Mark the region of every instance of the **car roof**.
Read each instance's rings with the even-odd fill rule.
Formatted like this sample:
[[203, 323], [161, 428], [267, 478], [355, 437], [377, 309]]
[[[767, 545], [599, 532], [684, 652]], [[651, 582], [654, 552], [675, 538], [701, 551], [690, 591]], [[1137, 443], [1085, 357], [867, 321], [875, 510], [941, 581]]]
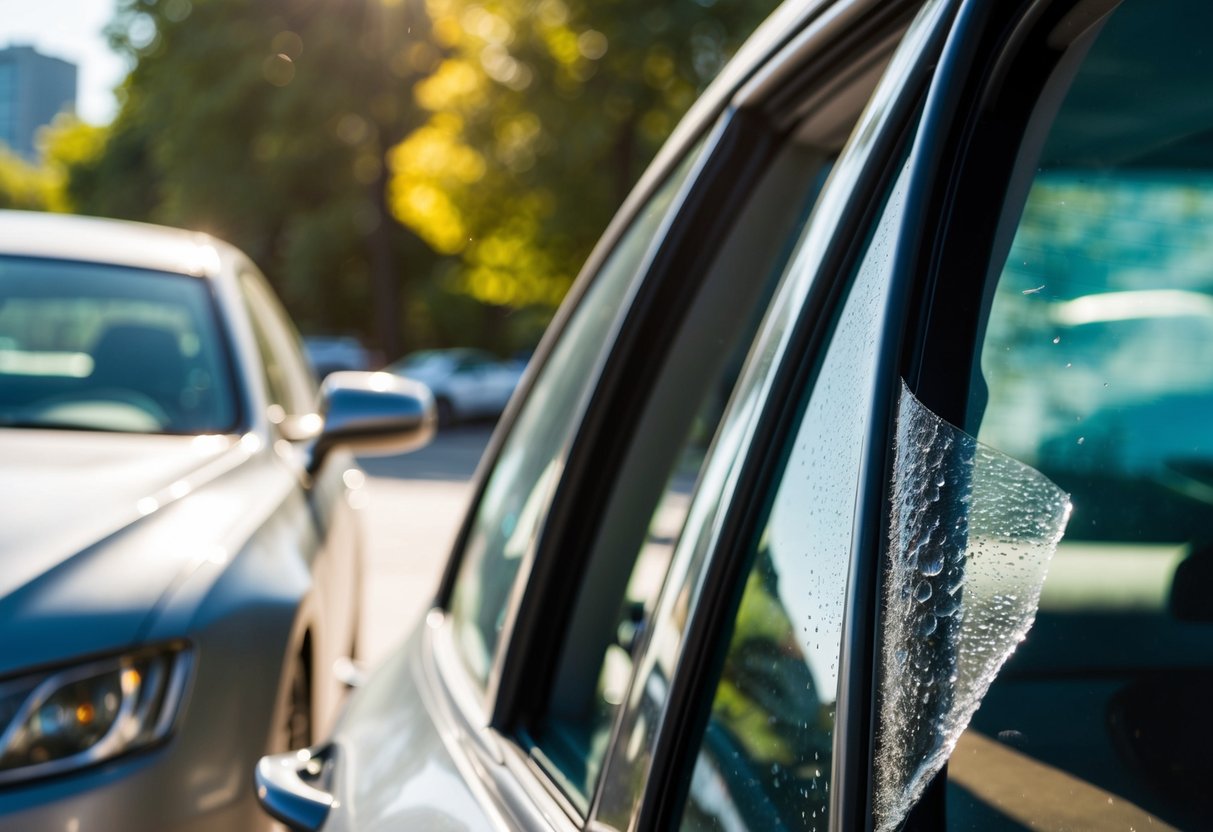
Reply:
[[204, 277], [216, 277], [221, 270], [223, 261], [236, 252], [232, 247], [206, 234], [142, 223], [70, 215], [16, 211], [0, 211], [0, 255], [45, 258], [100, 263]]

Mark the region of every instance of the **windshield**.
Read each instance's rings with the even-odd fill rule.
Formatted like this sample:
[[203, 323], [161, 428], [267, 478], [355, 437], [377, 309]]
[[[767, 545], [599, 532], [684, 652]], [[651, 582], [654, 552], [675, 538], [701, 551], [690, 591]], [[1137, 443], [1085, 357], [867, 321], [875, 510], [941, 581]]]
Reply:
[[178, 434], [227, 433], [236, 427], [237, 410], [229, 364], [206, 281], [197, 278], [96, 264], [0, 257], [0, 422], [1, 426]]

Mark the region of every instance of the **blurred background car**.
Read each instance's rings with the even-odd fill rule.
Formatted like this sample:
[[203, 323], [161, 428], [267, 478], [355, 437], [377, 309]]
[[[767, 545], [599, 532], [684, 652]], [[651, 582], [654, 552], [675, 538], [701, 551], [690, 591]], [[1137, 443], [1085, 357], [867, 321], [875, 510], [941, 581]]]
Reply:
[[5, 519], [0, 528], [0, 829], [79, 828], [135, 830], [264, 828], [252, 791], [252, 766], [262, 752], [307, 742], [328, 724], [345, 690], [332, 668], [357, 649], [361, 543], [356, 510], [363, 478], [348, 450], [398, 449], [425, 438], [433, 422], [426, 390], [386, 374], [338, 374], [317, 390], [290, 322], [253, 264], [235, 248], [204, 235], [146, 225], [54, 215], [0, 211], [0, 485]]
[[386, 367], [389, 372], [424, 383], [433, 392], [440, 424], [448, 425], [473, 419], [495, 419], [503, 412], [523, 373], [525, 362], [500, 360], [484, 350], [454, 348], [417, 351], [408, 355]]
[[306, 356], [317, 378], [322, 380], [331, 373], [339, 371], [364, 371], [373, 369], [374, 360], [371, 354], [355, 336], [309, 335], [303, 337], [303, 345]]

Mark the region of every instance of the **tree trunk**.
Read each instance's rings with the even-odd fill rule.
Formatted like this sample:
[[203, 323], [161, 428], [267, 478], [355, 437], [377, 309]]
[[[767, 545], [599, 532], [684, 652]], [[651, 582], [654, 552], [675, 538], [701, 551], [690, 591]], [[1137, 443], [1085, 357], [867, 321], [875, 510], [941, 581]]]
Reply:
[[375, 207], [377, 223], [367, 238], [370, 273], [371, 295], [374, 308], [374, 328], [376, 340], [385, 360], [389, 362], [398, 358], [400, 350], [401, 292], [401, 276], [397, 273], [392, 243], [392, 219], [386, 203], [387, 183], [389, 174], [385, 164], [372, 186], [371, 198]]

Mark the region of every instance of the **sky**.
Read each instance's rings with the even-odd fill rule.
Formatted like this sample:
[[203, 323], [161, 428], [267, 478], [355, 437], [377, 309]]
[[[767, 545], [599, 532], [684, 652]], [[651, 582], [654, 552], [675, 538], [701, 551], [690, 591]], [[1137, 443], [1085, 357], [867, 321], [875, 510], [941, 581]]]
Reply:
[[112, 16], [116, 0], [0, 0], [0, 49], [14, 44], [33, 45], [39, 52], [76, 63], [78, 67], [78, 90], [77, 111], [83, 120], [96, 124], [105, 124], [113, 118], [117, 105], [112, 90], [123, 78], [127, 69], [123, 60], [110, 50], [102, 31]]

